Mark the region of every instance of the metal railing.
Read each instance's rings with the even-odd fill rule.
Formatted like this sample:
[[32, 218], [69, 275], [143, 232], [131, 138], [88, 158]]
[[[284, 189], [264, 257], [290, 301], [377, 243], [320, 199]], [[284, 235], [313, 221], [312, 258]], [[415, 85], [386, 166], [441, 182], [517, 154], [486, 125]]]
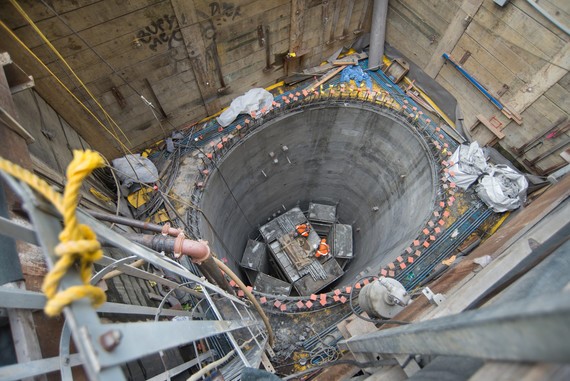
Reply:
[[[181, 346], [192, 345], [195, 350], [194, 358], [156, 375], [150, 380], [166, 380], [196, 366], [201, 369], [206, 366], [206, 362], [224, 357], [233, 351], [232, 357], [228, 356], [226, 364], [220, 363], [218, 368], [227, 380], [238, 379], [243, 367], [258, 367], [268, 339], [263, 323], [251, 311], [247, 303], [201, 278], [170, 258], [132, 242], [82, 211], [77, 210], [79, 222], [89, 225], [101, 240], [109, 243], [127, 253], [127, 258], [117, 259], [105, 257], [97, 263], [105, 267], [93, 276], [91, 283], [95, 284], [112, 270], [120, 270], [124, 275], [154, 282], [173, 290], [179, 290], [188, 294], [195, 310], [191, 311], [163, 309], [163, 302], [159, 308], [108, 302], [96, 311], [87, 300], [79, 300], [64, 309], [65, 323], [60, 342], [60, 356], [7, 366], [0, 368], [0, 380], [16, 380], [60, 370], [63, 380], [72, 380], [71, 367], [81, 365], [90, 380], [127, 380], [121, 368], [126, 363], [146, 356]], [[35, 230], [19, 227], [9, 220], [3, 219], [0, 232], [39, 245], [43, 248], [48, 266], [52, 268], [57, 259], [54, 251], [61, 228], [60, 218], [52, 207], [35, 196], [30, 188], [9, 176], [2, 174], [6, 182], [21, 199]], [[43, 294], [22, 290], [0, 287], [0, 308], [42, 309], [46, 300]], [[182, 280], [178, 283], [147, 271], [127, 265], [135, 259], [143, 259], [154, 267], [176, 275]], [[60, 287], [65, 288], [82, 283], [76, 270], [72, 268], [61, 281]], [[103, 323], [97, 313], [107, 313], [106, 317], [115, 317], [114, 321], [126, 316], [139, 316], [141, 321]], [[70, 345], [72, 336], [78, 350], [78, 354], [71, 354]], [[206, 346], [201, 354], [197, 347], [200, 342]], [[147, 320], [154, 315], [154, 320]]]

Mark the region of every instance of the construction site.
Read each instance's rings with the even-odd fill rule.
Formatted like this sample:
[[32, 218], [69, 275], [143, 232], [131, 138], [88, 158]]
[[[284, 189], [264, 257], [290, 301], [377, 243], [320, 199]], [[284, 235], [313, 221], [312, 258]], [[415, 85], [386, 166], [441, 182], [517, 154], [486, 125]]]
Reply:
[[570, 2], [564, 0], [74, 0], [0, 0], [0, 380], [132, 380], [245, 381], [570, 380]]

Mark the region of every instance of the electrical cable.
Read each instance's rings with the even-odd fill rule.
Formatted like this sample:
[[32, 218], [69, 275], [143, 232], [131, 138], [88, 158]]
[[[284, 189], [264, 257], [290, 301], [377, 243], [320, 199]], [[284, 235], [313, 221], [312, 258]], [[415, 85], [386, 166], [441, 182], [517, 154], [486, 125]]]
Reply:
[[23, 41], [0, 19], [0, 26], [6, 30], [16, 42], [18, 42], [30, 55], [36, 59], [45, 70], [67, 91], [87, 112], [90, 115], [96, 120], [98, 124], [118, 142], [123, 147], [128, 149], [108, 127], [103, 124], [101, 120], [68, 88], [55, 74]]
[[379, 319], [374, 319], [365, 317], [359, 314], [355, 309], [353, 303], [353, 296], [355, 287], [354, 286], [362, 280], [370, 278], [370, 276], [365, 276], [358, 279], [352, 284], [351, 291], [349, 294], [349, 304], [352, 311], [355, 316], [363, 320], [377, 324], [394, 324], [403, 325], [410, 324], [410, 322], [406, 321], [395, 320]]
[[[26, 50], [31, 56], [35, 58], [38, 62], [79, 104], [81, 106], [96, 120], [99, 125], [119, 143], [119, 145], [125, 154], [128, 152], [133, 155], [132, 151], [119, 139], [117, 135], [106, 126], [93, 111], [84, 104], [62, 81], [12, 30], [0, 19], [0, 26], [6, 30], [10, 36]], [[10, 0], [19, 11], [23, 12], [22, 16], [27, 20], [47, 44], [51, 46], [56, 54], [66, 65], [79, 81], [83, 84], [72, 69], [65, 60], [35, 25], [29, 17], [14, 0]], [[101, 108], [109, 120], [110, 117], [86, 87], [84, 87], [85, 89], [93, 99]], [[136, 172], [128, 159], [127, 161], [136, 176]], [[143, 165], [143, 166], [147, 171], [151, 172], [149, 168]], [[124, 134], [118, 125], [117, 126], [124, 136]], [[125, 138], [129, 141], [126, 135]]]
[[[76, 31], [71, 27], [59, 13], [44, 0], [40, 0], [42, 4], [56, 16], [60, 22], [61, 22], [80, 40], [102, 61], [105, 65], [111, 69], [114, 75], [121, 79], [124, 83], [126, 85], [146, 103], [144, 98], [142, 94], [138, 91], [128, 82], [124, 78], [110, 63], [106, 60]], [[151, 104], [148, 106], [151, 107], [151, 111], [155, 107]], [[174, 126], [168, 120], [167, 122], [174, 128]], [[162, 124], [161, 127], [164, 131]]]
[[97, 100], [88, 88], [79, 77], [67, 62], [63, 56], [59, 52], [51, 43], [47, 37], [42, 32], [19, 4], [17, 0], [9, 0], [10, 2], [18, 12], [30, 25], [35, 31], [68, 69], [73, 75], [97, 105], [102, 111], [108, 120], [110, 122], [115, 125], [129, 144], [132, 144], [126, 135], [118, 125], [111, 117], [104, 108]]

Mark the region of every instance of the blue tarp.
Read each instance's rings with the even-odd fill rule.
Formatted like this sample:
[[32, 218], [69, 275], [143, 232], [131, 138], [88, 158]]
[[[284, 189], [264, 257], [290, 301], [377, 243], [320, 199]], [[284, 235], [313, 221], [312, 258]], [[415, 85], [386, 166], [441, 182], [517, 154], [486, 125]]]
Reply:
[[348, 66], [341, 71], [340, 83], [348, 82], [353, 79], [356, 83], [359, 87], [364, 80], [367, 87], [372, 92], [372, 80], [368, 73], [364, 72], [362, 68], [358, 65], [354, 65], [352, 66]]

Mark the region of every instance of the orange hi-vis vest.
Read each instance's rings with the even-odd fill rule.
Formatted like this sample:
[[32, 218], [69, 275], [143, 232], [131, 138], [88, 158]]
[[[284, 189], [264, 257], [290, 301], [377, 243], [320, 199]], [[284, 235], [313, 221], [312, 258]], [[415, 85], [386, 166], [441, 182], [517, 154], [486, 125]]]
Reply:
[[330, 249], [328, 243], [327, 245], [326, 240], [327, 239], [323, 238], [320, 243], [315, 255], [317, 258], [328, 255], [330, 253]]
[[310, 228], [307, 224], [301, 224], [296, 226], [296, 230], [298, 234], [304, 237], [308, 237], [309, 236]]

